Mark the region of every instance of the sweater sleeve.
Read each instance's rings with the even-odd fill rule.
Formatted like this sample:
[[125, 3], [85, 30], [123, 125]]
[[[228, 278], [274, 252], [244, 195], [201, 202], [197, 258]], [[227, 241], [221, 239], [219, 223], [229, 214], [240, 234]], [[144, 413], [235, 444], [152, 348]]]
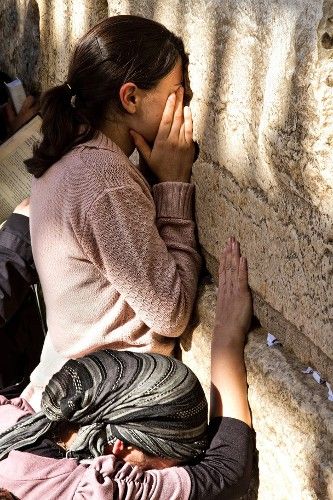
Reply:
[[124, 298], [138, 316], [149, 328], [162, 335], [175, 337], [181, 335], [187, 325], [195, 298], [200, 261], [196, 246], [195, 227], [192, 211], [193, 194], [194, 186], [189, 183], [161, 183], [154, 187], [154, 199], [146, 194], [137, 183], [110, 189], [96, 200], [87, 213], [82, 240], [82, 245], [86, 255]]
[[34, 413], [34, 411], [27, 401], [22, 398], [18, 398], [8, 399], [4, 396], [0, 395], [1, 418], [0, 419], [0, 433], [6, 430], [13, 425], [16, 424], [19, 419]]
[[20, 306], [29, 291], [31, 284], [37, 283], [38, 279], [33, 260], [30, 240], [29, 223], [28, 217], [18, 214], [12, 214], [6, 222], [4, 226], [0, 231], [0, 326], [10, 319]]
[[104, 456], [94, 460], [82, 477], [79, 483], [73, 498], [75, 500], [101, 500], [105, 499], [130, 500], [188, 500], [191, 486], [190, 477], [183, 467], [175, 467], [158, 470], [153, 470], [143, 471], [137, 467], [133, 467], [127, 463], [121, 462], [115, 463], [115, 456]]
[[204, 457], [198, 462], [184, 467], [191, 477], [191, 489], [190, 500], [226, 500], [237, 499], [246, 494], [249, 487], [252, 470], [252, 460], [254, 448], [253, 430], [243, 422], [234, 418], [225, 417], [213, 419], [209, 428], [211, 439], [211, 443]]

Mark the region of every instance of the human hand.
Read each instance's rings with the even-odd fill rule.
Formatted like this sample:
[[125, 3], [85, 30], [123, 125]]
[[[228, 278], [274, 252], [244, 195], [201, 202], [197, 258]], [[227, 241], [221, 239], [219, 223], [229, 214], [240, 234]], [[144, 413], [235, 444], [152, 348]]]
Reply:
[[248, 282], [247, 262], [245, 257], [240, 256], [240, 244], [232, 237], [230, 237], [220, 260], [219, 273], [219, 284], [217, 301], [214, 336], [217, 341], [223, 343], [239, 345], [244, 345], [246, 335], [250, 326], [253, 308], [252, 303], [252, 298]]
[[141, 135], [133, 130], [130, 131], [137, 148], [145, 160], [150, 169], [160, 182], [172, 181], [177, 182], [189, 182], [194, 158], [195, 148], [193, 140], [193, 130], [191, 109], [187, 106], [183, 107], [184, 88], [180, 87], [177, 92], [170, 95], [166, 103], [159, 128], [152, 148]]
[[14, 209], [13, 213], [16, 213], [29, 217], [30, 213], [30, 197], [29, 197], [25, 199]]

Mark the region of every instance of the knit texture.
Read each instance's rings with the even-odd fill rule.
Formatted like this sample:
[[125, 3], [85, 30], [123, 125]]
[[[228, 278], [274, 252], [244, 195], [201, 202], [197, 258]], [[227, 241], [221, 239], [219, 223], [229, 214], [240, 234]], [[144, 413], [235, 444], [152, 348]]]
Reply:
[[54, 165], [40, 178], [33, 180], [31, 206], [31, 233], [33, 254], [43, 290], [47, 314], [48, 336], [40, 363], [31, 378], [33, 384], [42, 388], [68, 358], [76, 358], [102, 348], [122, 349], [171, 354], [174, 346], [174, 338], [180, 336], [187, 326], [195, 297], [200, 260], [196, 247], [195, 226], [193, 219], [193, 202], [194, 186], [186, 183], [168, 182], [157, 184], [152, 189], [138, 170], [129, 160], [119, 147], [102, 133], [96, 138], [75, 148]]

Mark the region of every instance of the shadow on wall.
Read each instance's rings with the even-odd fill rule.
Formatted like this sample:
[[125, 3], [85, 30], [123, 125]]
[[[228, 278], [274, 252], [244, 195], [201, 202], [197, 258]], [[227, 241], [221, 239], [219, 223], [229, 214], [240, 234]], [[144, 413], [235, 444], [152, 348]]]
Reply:
[[43, 89], [62, 83], [66, 80], [69, 61], [71, 53], [77, 40], [93, 26], [108, 16], [108, 4], [107, 0], [97, 0], [93, 2], [89, 0], [58, 0], [55, 2], [50, 2], [46, 0], [37, 0], [39, 5], [41, 21], [40, 25], [41, 35], [41, 52], [39, 76]]
[[30, 0], [27, 7], [25, 16], [23, 33], [22, 35], [21, 42], [18, 46], [17, 54], [16, 58], [18, 70], [18, 74], [27, 75], [23, 77], [26, 87], [31, 93], [41, 90], [40, 86], [40, 82], [37, 81], [37, 77], [39, 68], [40, 48], [40, 32], [39, 25], [40, 19], [39, 12], [39, 8], [36, 0]]
[[0, 25], [2, 28], [0, 37], [2, 49], [0, 59], [0, 68], [11, 76], [20, 78], [24, 83], [28, 93], [33, 93], [41, 89], [38, 80], [38, 71], [40, 51], [39, 10], [36, 0], [30, 0], [24, 9], [19, 7], [16, 0], [5, 0], [0, 7]]
[[0, 55], [0, 69], [7, 73], [12, 73], [14, 69], [13, 61], [12, 60], [13, 50], [11, 40], [13, 39], [16, 41], [19, 37], [18, 27], [19, 25], [19, 18], [17, 4], [17, 0], [5, 0], [2, 4], [0, 8], [1, 44], [2, 49]]

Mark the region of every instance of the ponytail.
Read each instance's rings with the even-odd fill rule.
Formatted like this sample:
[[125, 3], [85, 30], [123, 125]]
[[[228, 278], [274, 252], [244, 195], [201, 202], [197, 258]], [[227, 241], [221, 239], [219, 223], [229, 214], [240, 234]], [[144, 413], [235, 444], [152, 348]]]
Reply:
[[125, 112], [119, 97], [119, 91], [124, 82], [134, 82], [140, 89], [149, 90], [155, 87], [175, 66], [180, 57], [182, 61], [184, 72], [187, 73], [188, 59], [182, 40], [156, 21], [136, 16], [121, 15], [104, 19], [79, 40], [70, 63], [68, 73], [68, 83], [52, 88], [43, 95], [41, 102], [41, 112], [43, 119], [41, 130], [43, 136], [41, 143], [34, 148], [33, 158], [25, 161], [28, 171], [36, 177], [40, 177], [47, 169], [75, 146], [93, 138], [103, 126], [108, 113], [113, 113], [117, 118]]
[[32, 174], [37, 178], [41, 176], [49, 167], [60, 159], [65, 154], [76, 145], [90, 139], [94, 136], [95, 131], [89, 124], [85, 118], [78, 110], [76, 106], [76, 102], [77, 98], [69, 84], [65, 83], [49, 90], [42, 96], [41, 103], [41, 112], [43, 120], [41, 128], [42, 136], [42, 141], [34, 147], [33, 153], [33, 157], [25, 161], [28, 172]]

